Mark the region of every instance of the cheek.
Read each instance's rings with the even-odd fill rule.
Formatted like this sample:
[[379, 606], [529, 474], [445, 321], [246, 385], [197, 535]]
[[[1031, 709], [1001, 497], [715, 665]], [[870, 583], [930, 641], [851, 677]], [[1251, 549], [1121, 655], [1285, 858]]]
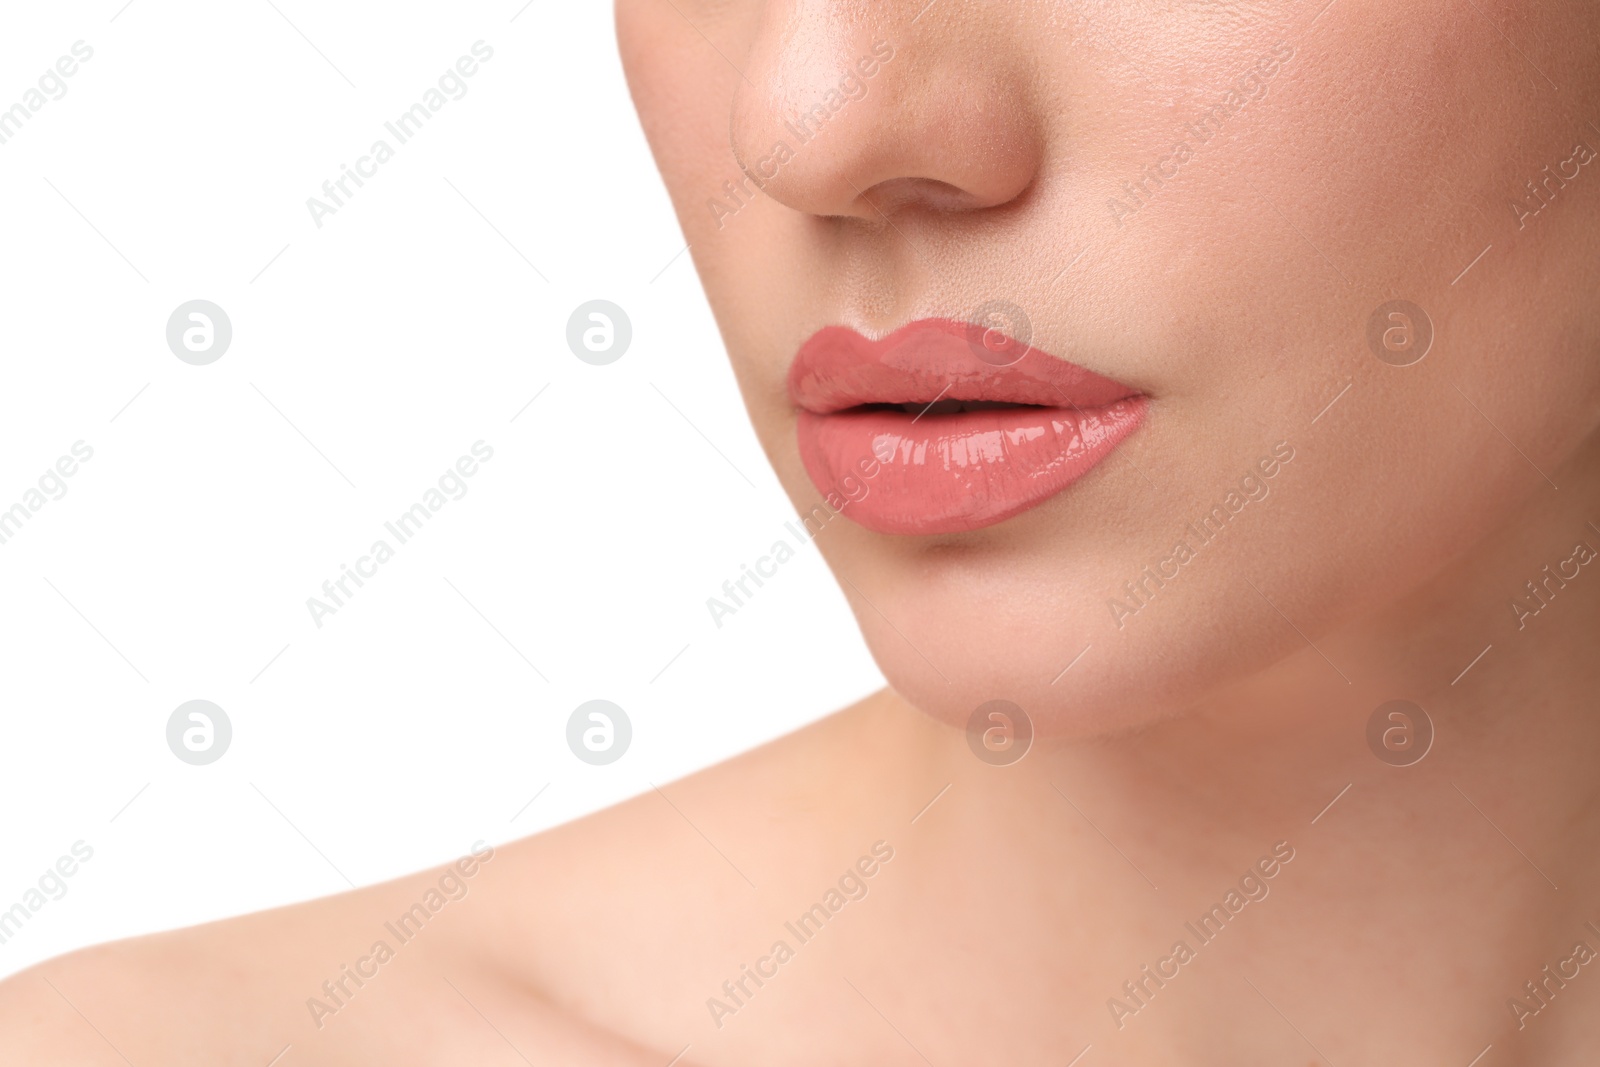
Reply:
[[[1594, 40], [1594, 6], [1558, 3], [1540, 13], [1522, 5], [1492, 2], [1460, 12], [1371, 4], [1332, 9], [1263, 102], [1240, 167], [1245, 195], [1258, 207], [1233, 219], [1249, 252], [1235, 256], [1232, 270], [1245, 284], [1219, 287], [1218, 297], [1255, 310], [1261, 336], [1297, 354], [1294, 363], [1256, 354], [1274, 373], [1260, 388], [1287, 409], [1314, 411], [1348, 382], [1354, 386], [1331, 417], [1341, 432], [1311, 436], [1312, 481], [1327, 495], [1323, 518], [1349, 529], [1354, 541], [1399, 554], [1413, 574], [1427, 573], [1426, 559], [1459, 550], [1498, 524], [1593, 432], [1599, 385], [1593, 316], [1575, 314], [1600, 282], [1593, 251], [1600, 234], [1600, 166], [1569, 184], [1537, 225], [1521, 225], [1511, 205], [1546, 167], [1571, 157], [1574, 142], [1596, 138], [1571, 104], [1600, 101], [1600, 63], [1536, 45], [1576, 34]], [[1433, 346], [1425, 361], [1403, 369], [1384, 365], [1369, 350], [1366, 325], [1377, 305], [1398, 297], [1420, 305], [1432, 324]]]
[[[670, 3], [654, 3], [649, 0], [618, 0], [617, 17], [619, 52], [641, 124], [678, 215], [692, 243], [716, 226], [705, 202], [717, 194], [723, 180], [740, 178], [729, 144], [729, 118], [739, 75], [712, 52], [706, 38], [728, 55], [742, 53], [753, 30], [754, 4], [717, 5], [681, 0]], [[707, 37], [692, 29], [685, 19], [691, 20]]]
[[[1600, 282], [1593, 250], [1600, 238], [1600, 159], [1568, 184], [1535, 224], [1521, 225], [1509, 204], [1543, 168], [1571, 158], [1576, 141], [1600, 142], [1569, 104], [1599, 100], [1600, 65], [1575, 53], [1540, 54], [1539, 66], [1564, 87], [1559, 95], [1501, 33], [1534, 41], [1594, 36], [1595, 10], [1560, 2], [1542, 18], [1504, 2], [1451, 12], [1357, 2], [1336, 5], [1298, 37], [1261, 97], [1241, 108], [1206, 140], [1180, 129], [1194, 156], [1117, 230], [1098, 269], [1102, 277], [1134, 281], [1092, 283], [1093, 318], [1129, 322], [1123, 334], [1140, 339], [1121, 355], [1162, 383], [1172, 418], [1194, 424], [1170, 441], [1178, 472], [1192, 484], [1217, 482], [1216, 453], [1245, 454], [1265, 430], [1218, 416], [1219, 393], [1267, 417], [1271, 432], [1316, 445], [1330, 459], [1325, 515], [1362, 538], [1364, 511], [1384, 516], [1407, 500], [1421, 509], [1492, 505], [1524, 478], [1543, 481], [1505, 437], [1546, 470], [1560, 464], [1593, 428], [1597, 388], [1596, 329], [1573, 313]], [[1077, 185], [1079, 202], [1110, 189], [1171, 148], [1172, 114], [1111, 99], [1117, 161]], [[1435, 337], [1427, 359], [1400, 369], [1380, 363], [1369, 347], [1366, 327], [1379, 305], [1399, 297], [1422, 306]], [[1197, 84], [1224, 86], [1273, 46], [1265, 37], [1186, 73]], [[1198, 89], [1175, 113], [1197, 115], [1220, 94]], [[1370, 501], [1365, 510], [1332, 493], [1339, 485]], [[1335, 415], [1311, 421], [1348, 385]], [[1131, 284], [1139, 295], [1139, 315], [1127, 318]], [[1183, 359], [1161, 342], [1182, 338]]]

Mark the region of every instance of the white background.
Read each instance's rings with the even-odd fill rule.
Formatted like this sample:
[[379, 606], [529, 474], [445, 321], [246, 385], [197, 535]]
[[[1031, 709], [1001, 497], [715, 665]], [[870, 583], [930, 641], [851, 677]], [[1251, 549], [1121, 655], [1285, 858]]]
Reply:
[[[0, 911], [15, 903], [80, 838], [95, 854], [0, 952], [0, 975], [83, 944], [255, 910], [372, 883], [568, 820], [706, 766], [834, 710], [882, 684], [832, 579], [810, 546], [719, 631], [704, 601], [770, 545], [793, 513], [758, 449], [681, 236], [626, 95], [608, 3], [309, 4], [304, 0], [104, 0], [84, 5], [8, 5], [0, 32], [0, 109], [14, 105], [80, 39], [95, 54], [0, 150], [0, 361], [0, 511], [14, 504], [79, 439], [95, 454], [0, 550]], [[319, 630], [305, 603], [375, 540], [480, 438], [495, 458]], [[581, 701], [616, 700], [633, 719], [633, 746], [617, 764], [591, 768], [566, 749], [565, 720]], [[633, 320], [632, 348], [606, 368], [582, 364], [565, 346], [567, 316], [594, 297], [619, 303]], [[165, 744], [168, 715], [194, 698], [216, 701], [233, 721], [232, 747], [209, 767], [181, 763]], [[165, 344], [168, 315], [196, 297], [220, 304], [234, 326], [230, 350], [208, 367], [179, 362]], [[384, 130], [481, 38], [495, 54], [407, 145]], [[318, 230], [305, 202], [382, 136], [397, 154]]]

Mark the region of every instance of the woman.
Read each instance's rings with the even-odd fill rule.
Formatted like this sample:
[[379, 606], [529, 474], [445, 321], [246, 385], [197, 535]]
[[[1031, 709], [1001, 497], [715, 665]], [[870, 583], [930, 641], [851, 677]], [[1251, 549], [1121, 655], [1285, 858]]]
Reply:
[[[580, 822], [418, 876], [310, 904], [76, 953], [0, 986], [0, 1045], [5, 1063], [140, 1064], [1328, 1063], [1583, 1064], [1600, 1036], [1600, 894], [1594, 789], [1600, 530], [1600, 61], [1600, 10], [1588, 1], [1258, 4], [764, 0], [619, 0], [619, 38], [633, 93], [768, 455], [837, 576], [892, 689], [779, 742]], [[761, 561], [710, 608], [735, 609], [772, 565]]]

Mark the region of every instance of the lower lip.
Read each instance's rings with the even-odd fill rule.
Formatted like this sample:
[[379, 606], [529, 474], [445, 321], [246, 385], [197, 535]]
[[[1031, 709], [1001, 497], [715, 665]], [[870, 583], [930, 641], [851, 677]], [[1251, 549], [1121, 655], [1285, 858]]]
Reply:
[[918, 415], [889, 410], [862, 410], [823, 415], [801, 410], [798, 427], [801, 457], [813, 482], [824, 492], [829, 505], [868, 529], [887, 534], [933, 535], [966, 532], [997, 524], [1047, 501], [1087, 474], [1142, 423], [1147, 405], [1146, 397], [1136, 396], [1087, 410], [1026, 407]]

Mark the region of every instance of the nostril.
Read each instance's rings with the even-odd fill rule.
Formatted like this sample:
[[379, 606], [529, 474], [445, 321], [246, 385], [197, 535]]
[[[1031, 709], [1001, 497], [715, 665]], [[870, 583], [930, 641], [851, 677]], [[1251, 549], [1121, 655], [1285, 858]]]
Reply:
[[989, 206], [975, 195], [948, 182], [935, 179], [903, 177], [880, 182], [862, 192], [862, 197], [871, 207], [884, 214], [893, 214], [913, 204], [934, 211], [945, 213], [956, 213], [975, 210]]

